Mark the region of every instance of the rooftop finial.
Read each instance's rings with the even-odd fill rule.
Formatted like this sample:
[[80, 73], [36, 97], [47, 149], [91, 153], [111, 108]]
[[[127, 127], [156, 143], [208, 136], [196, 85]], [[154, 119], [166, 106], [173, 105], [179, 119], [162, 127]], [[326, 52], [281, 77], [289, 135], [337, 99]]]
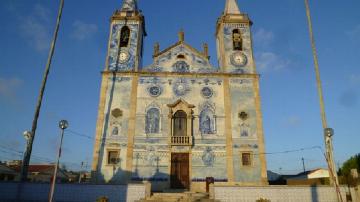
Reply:
[[158, 55], [160, 51], [160, 45], [157, 41], [154, 45], [154, 55]]
[[137, 0], [123, 0], [123, 2], [121, 10], [124, 11], [137, 11]]
[[209, 44], [205, 43], [203, 45], [203, 53], [205, 57], [209, 58], [208, 49], [208, 45]]
[[239, 8], [236, 0], [226, 0], [226, 4], [224, 13], [225, 15], [228, 14], [240, 14], [240, 10]]
[[184, 40], [185, 35], [183, 29], [181, 29], [178, 34], [179, 40], [179, 41], [183, 42]]

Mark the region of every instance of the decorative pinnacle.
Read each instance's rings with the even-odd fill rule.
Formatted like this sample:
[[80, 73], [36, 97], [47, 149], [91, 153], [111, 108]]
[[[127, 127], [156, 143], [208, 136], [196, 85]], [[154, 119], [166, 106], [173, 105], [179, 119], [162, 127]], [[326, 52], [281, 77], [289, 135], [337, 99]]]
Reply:
[[183, 29], [181, 29], [178, 34], [179, 40], [181, 42], [183, 42], [185, 37], [185, 35]]
[[205, 43], [203, 45], [203, 52], [204, 56], [208, 58], [209, 57], [208, 52], [208, 45], [209, 44]]
[[123, 2], [121, 10], [124, 11], [137, 11], [137, 0], [123, 0]]
[[240, 14], [240, 10], [236, 0], [226, 0], [225, 10], [224, 12], [225, 16], [227, 14]]
[[154, 45], [154, 55], [158, 55], [160, 51], [160, 45], [157, 41]]

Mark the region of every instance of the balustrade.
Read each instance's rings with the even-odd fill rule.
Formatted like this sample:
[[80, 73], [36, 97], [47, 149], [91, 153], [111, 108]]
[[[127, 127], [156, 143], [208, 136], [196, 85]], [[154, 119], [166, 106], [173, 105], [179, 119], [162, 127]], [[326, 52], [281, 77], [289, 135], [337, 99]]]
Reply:
[[187, 145], [191, 144], [191, 143], [190, 139], [191, 140], [189, 136], [172, 136], [171, 139], [171, 143], [174, 145]]

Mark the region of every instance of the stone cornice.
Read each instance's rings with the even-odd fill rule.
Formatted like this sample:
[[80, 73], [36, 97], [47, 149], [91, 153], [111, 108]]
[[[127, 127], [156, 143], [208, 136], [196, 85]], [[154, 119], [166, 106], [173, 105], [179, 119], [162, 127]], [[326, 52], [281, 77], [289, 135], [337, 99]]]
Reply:
[[139, 21], [143, 23], [145, 18], [144, 17], [141, 13], [136, 11], [137, 12], [129, 12], [119, 11], [115, 11], [113, 15], [111, 17], [111, 21], [118, 20], [134, 20]]
[[216, 26], [216, 35], [217, 35], [221, 24], [232, 23], [243, 23], [249, 25], [247, 26], [252, 26], [253, 23], [252, 22], [248, 16], [247, 14], [227, 14], [229, 15], [224, 15], [218, 18]]
[[127, 12], [118, 10], [114, 12], [114, 13], [110, 19], [111, 22], [116, 21], [122, 20], [127, 21], [139, 21], [143, 29], [144, 36], [147, 36], [145, 25], [145, 18], [142, 14], [142, 13], [138, 11], [132, 12]]
[[[191, 72], [187, 73], [171, 72], [143, 72], [125, 71], [123, 72], [116, 72], [117, 77], [118, 76], [151, 76], [170, 77], [172, 76], [177, 77], [181, 76], [184, 77], [190, 77], [194, 78], [201, 77], [199, 78], [208, 77], [221, 77], [248, 78], [258, 78], [261, 76], [258, 74], [245, 74], [225, 73], [221, 72], [209, 73], [197, 73]], [[103, 71], [100, 73], [105, 74], [112, 74], [115, 72], [111, 71]]]

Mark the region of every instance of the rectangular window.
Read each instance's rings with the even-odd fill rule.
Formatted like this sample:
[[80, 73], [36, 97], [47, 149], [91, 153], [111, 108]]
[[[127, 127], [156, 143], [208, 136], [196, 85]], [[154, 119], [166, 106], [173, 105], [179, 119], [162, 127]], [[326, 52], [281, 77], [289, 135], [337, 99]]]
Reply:
[[121, 152], [117, 151], [108, 151], [108, 153], [107, 164], [114, 165], [119, 163], [119, 153]]
[[242, 153], [241, 157], [242, 155], [242, 165], [245, 166], [251, 166], [251, 153]]

